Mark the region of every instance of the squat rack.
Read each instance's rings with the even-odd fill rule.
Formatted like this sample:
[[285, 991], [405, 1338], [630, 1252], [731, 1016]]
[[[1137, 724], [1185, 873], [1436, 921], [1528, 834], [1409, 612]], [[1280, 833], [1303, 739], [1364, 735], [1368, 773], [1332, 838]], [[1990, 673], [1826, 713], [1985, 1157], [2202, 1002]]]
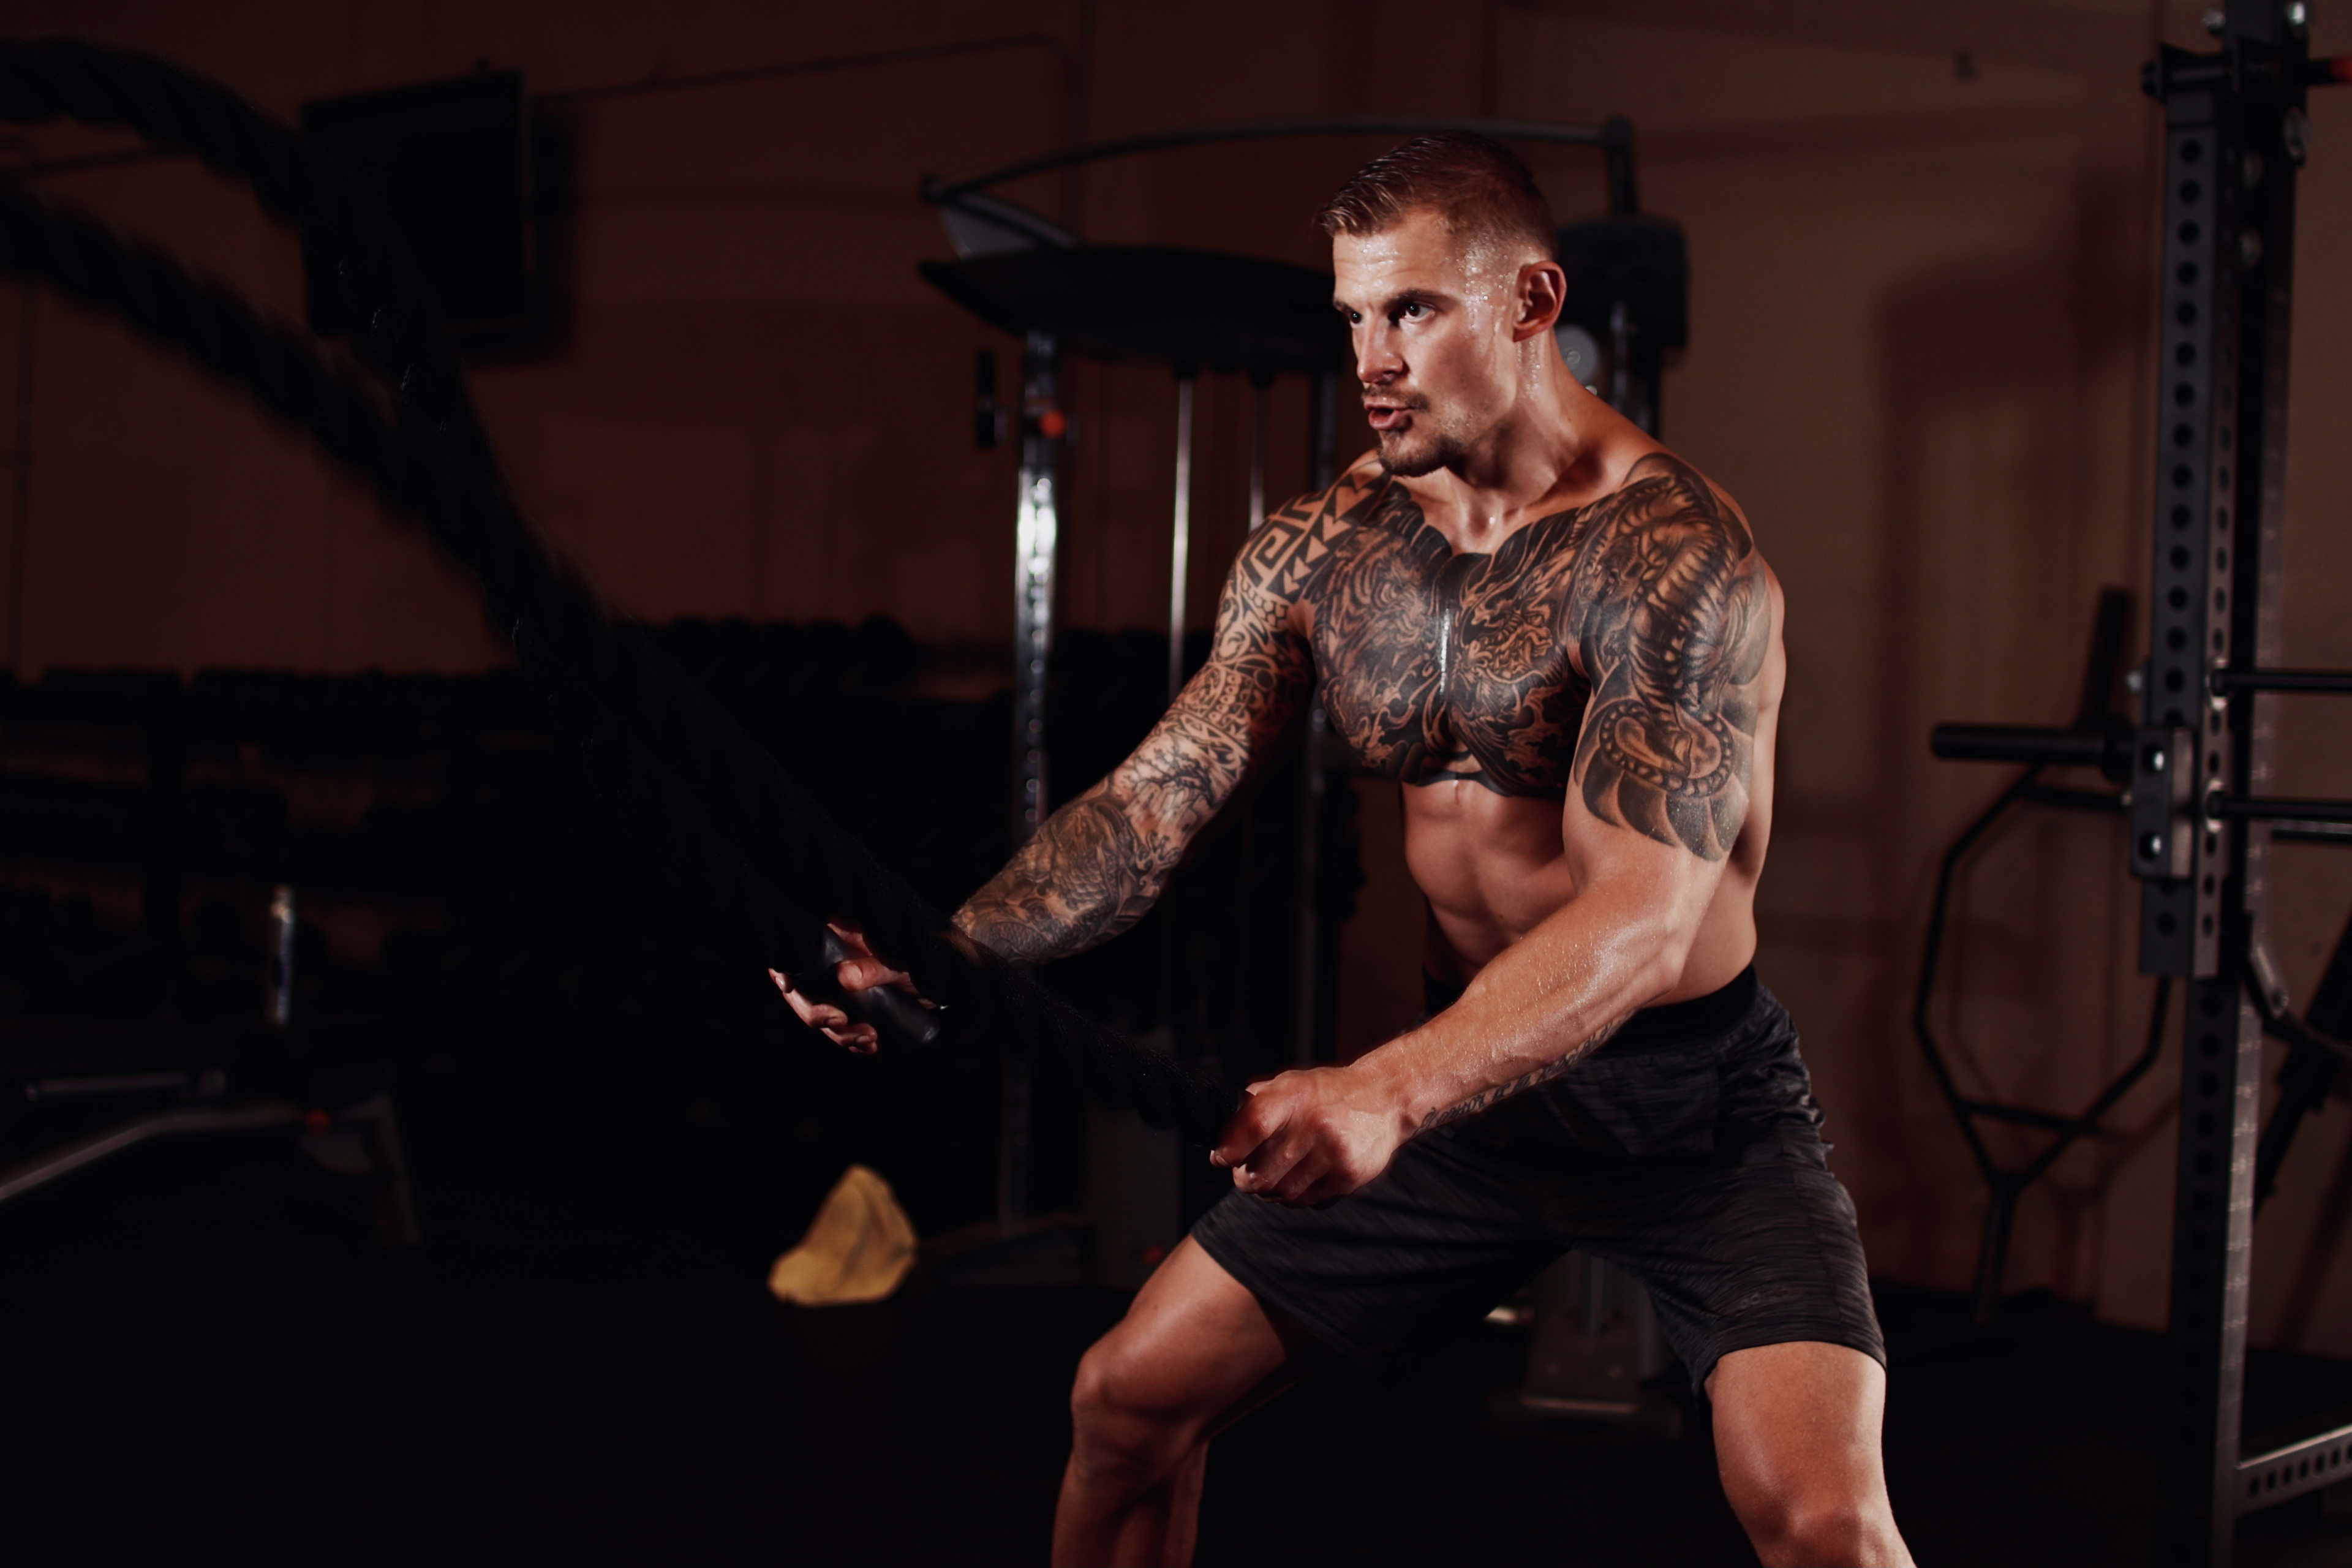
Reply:
[[[2252, 1222], [2256, 1199], [2263, 1040], [2266, 1033], [2340, 1061], [2347, 1047], [2294, 1016], [2263, 942], [2273, 838], [2334, 838], [2352, 819], [2352, 800], [2290, 800], [2263, 794], [2273, 776], [2275, 692], [2352, 694], [2352, 671], [2282, 670], [2279, 599], [2296, 171], [2307, 153], [2306, 88], [2352, 79], [2352, 58], [2310, 58], [2308, 0], [2230, 0], [2206, 13], [2216, 52], [2164, 47], [2141, 79], [2166, 113], [2158, 416], [2147, 659], [2140, 673], [2141, 722], [2127, 730], [1939, 725], [1933, 749], [1946, 758], [2102, 767], [2127, 788], [2130, 872], [2142, 882], [2139, 969], [2184, 991], [2182, 1080], [2160, 1455], [2158, 1562], [2221, 1568], [2231, 1561], [2238, 1516], [2352, 1478], [2352, 1411], [2314, 1418], [2282, 1436], [2246, 1436], [2242, 1425]], [[2276, 1146], [2260, 1154], [2275, 1170]]]

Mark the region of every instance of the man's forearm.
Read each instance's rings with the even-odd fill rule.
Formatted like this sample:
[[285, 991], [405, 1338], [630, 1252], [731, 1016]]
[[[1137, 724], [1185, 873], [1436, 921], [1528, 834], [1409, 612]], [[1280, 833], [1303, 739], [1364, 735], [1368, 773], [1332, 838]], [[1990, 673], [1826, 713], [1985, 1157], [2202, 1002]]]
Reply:
[[1055, 813], [1001, 873], [971, 897], [954, 917], [955, 927], [991, 951], [1022, 962], [1043, 963], [1096, 946], [1134, 925], [1160, 897], [1193, 837], [1232, 797], [1245, 775], [1253, 751], [1271, 740], [1303, 689], [1303, 660], [1292, 658], [1297, 668], [1257, 671], [1252, 662], [1227, 647], [1200, 671], [1133, 754], [1107, 778]]
[[1419, 1027], [1359, 1059], [1355, 1068], [1380, 1082], [1409, 1136], [1475, 1113], [1567, 1071], [1678, 980], [1691, 925], [1648, 890], [1592, 888], [1486, 964], [1455, 1005]]
[[1056, 812], [996, 877], [971, 896], [952, 918], [956, 928], [984, 947], [1022, 963], [1041, 963], [1074, 954], [1108, 940], [1135, 924], [1159, 897], [1172, 862], [1164, 847], [1149, 842], [1107, 780]]

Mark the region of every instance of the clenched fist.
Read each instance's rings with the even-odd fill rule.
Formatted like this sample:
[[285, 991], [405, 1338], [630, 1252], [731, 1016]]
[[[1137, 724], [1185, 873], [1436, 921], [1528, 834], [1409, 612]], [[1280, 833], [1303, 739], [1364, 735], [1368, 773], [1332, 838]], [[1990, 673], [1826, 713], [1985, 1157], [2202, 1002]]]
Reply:
[[1352, 1193], [1381, 1174], [1411, 1131], [1391, 1089], [1350, 1066], [1293, 1070], [1248, 1086], [1249, 1102], [1237, 1111], [1211, 1156], [1213, 1163], [1234, 1170], [1235, 1189], [1282, 1204], [1303, 1206], [1328, 1202]]

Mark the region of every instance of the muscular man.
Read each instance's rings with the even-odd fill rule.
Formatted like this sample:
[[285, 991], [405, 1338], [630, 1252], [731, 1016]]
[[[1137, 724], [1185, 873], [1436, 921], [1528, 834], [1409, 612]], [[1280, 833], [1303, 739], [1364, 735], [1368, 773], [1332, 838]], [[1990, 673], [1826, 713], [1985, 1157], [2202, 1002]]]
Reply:
[[[1327, 489], [1276, 511], [1241, 550], [1223, 595], [1212, 658], [1131, 758], [1060, 811], [955, 918], [968, 938], [1037, 963], [1098, 943], [1133, 924], [1321, 679], [1328, 714], [1364, 765], [1403, 783], [1407, 859], [1429, 906], [1429, 1013], [1418, 1026], [1349, 1065], [1286, 1072], [1256, 1085], [1212, 1156], [1234, 1183], [1080, 1364], [1053, 1557], [1066, 1564], [1189, 1563], [1209, 1438], [1328, 1352], [1366, 1363], [1478, 1314], [1571, 1246], [1621, 1263], [1647, 1284], [1668, 1337], [1709, 1401], [1725, 1491], [1768, 1563], [1906, 1563], [1879, 1461], [1884, 1360], [1850, 1199], [1827, 1168], [1817, 1109], [1786, 1012], [1755, 980], [1753, 897], [1769, 840], [1774, 737], [1784, 678], [1781, 592], [1731, 499], [1575, 382], [1554, 345], [1564, 285], [1543, 200], [1523, 164], [1492, 142], [1455, 133], [1416, 139], [1366, 165], [1321, 213], [1376, 448]], [[871, 1049], [871, 1028], [793, 995], [800, 1015], [845, 1045]], [[846, 986], [906, 981], [876, 959], [842, 964]]]

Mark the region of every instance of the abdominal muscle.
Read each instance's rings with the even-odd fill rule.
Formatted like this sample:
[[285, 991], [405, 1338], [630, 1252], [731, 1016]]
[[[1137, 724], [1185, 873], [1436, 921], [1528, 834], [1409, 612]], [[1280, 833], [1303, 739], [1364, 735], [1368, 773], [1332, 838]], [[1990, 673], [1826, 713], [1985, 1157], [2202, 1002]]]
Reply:
[[[1563, 850], [1559, 799], [1498, 795], [1474, 782], [1441, 780], [1403, 789], [1406, 865], [1428, 902], [1431, 920], [1426, 963], [1440, 978], [1465, 984], [1497, 955], [1576, 897], [1579, 889]], [[1756, 944], [1752, 899], [1762, 858], [1762, 824], [1752, 818], [1727, 865], [1677, 984], [1657, 997], [1653, 1005], [1691, 999], [1721, 988], [1753, 959]]]

